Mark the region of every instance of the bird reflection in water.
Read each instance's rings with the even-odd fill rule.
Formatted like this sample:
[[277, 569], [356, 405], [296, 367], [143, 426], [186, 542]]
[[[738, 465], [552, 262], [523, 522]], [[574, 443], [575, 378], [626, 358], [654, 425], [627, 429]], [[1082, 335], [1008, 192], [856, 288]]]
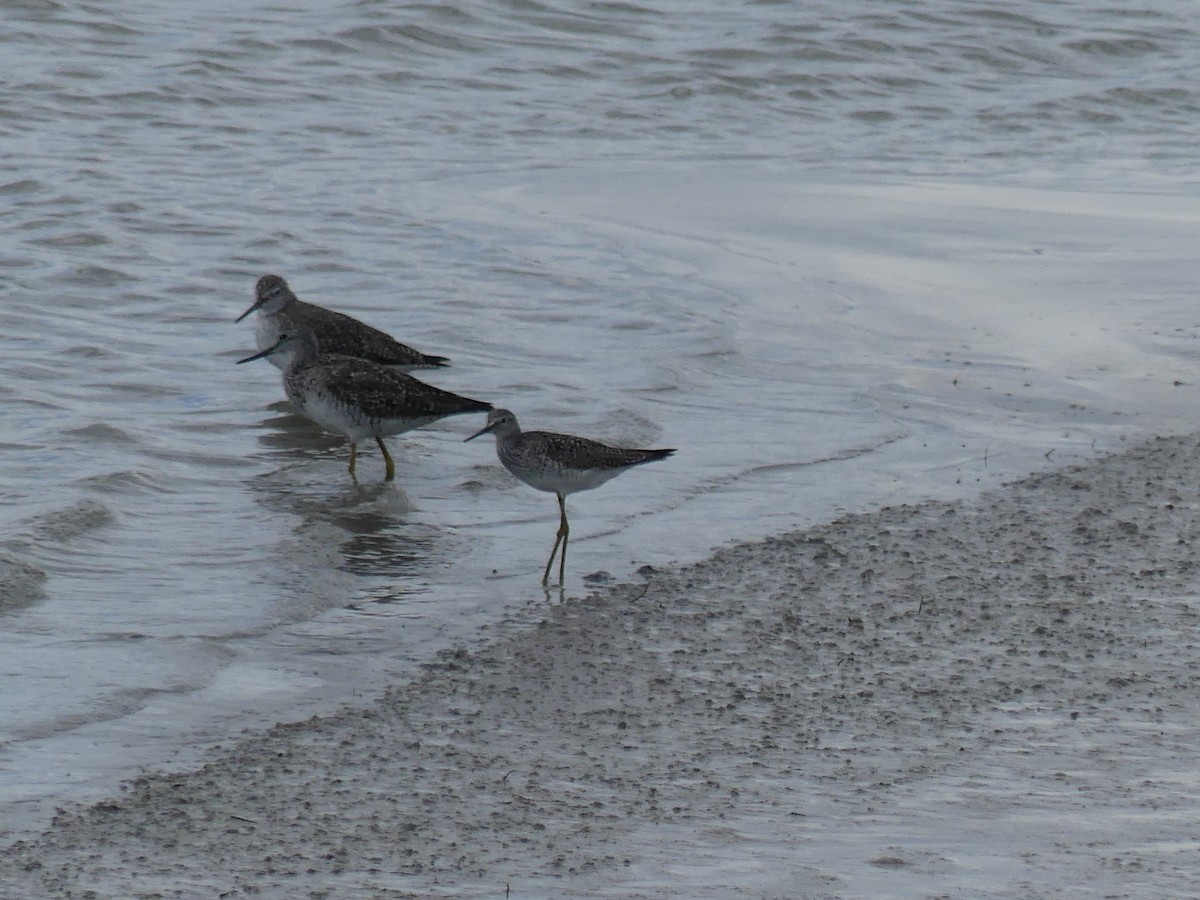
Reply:
[[[408, 579], [422, 575], [429, 567], [439, 550], [439, 544], [434, 534], [418, 534], [406, 528], [395, 532], [361, 533], [354, 535], [342, 543], [340, 549], [343, 558], [342, 569], [353, 574], [369, 578]], [[391, 601], [399, 596], [390, 596]]]
[[409, 589], [398, 582], [417, 582], [434, 566], [455, 553], [453, 534], [428, 523], [412, 519], [415, 507], [407, 493], [393, 481], [358, 482], [326, 479], [309, 467], [291, 465], [246, 480], [251, 490], [265, 507], [299, 518], [288, 541], [302, 535], [300, 547], [284, 549], [285, 555], [305, 557], [311, 540], [318, 540], [321, 546], [311, 553], [312, 564], [332, 565], [339, 570], [368, 580], [387, 579], [386, 585], [364, 585], [366, 592], [388, 602], [402, 599]]

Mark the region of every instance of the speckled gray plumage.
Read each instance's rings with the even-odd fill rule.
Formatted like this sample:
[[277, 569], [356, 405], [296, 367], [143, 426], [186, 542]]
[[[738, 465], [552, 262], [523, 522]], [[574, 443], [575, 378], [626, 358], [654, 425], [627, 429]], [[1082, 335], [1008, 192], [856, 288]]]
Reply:
[[414, 429], [451, 415], [489, 411], [491, 404], [458, 395], [423, 382], [401, 371], [390, 369], [367, 360], [345, 356], [324, 354], [317, 359], [306, 361], [285, 370], [284, 381], [286, 394], [307, 415], [320, 404], [340, 410], [347, 421], [375, 436], [395, 434]]
[[505, 409], [494, 409], [489, 413], [486, 426], [465, 440], [471, 440], [489, 432], [495, 436], [497, 454], [502, 464], [521, 481], [539, 490], [555, 493], [560, 511], [560, 522], [553, 548], [543, 573], [542, 582], [547, 583], [556, 556], [561, 548], [559, 571], [560, 585], [565, 578], [566, 559], [570, 530], [565, 499], [568, 494], [597, 487], [629, 468], [671, 456], [675, 449], [630, 449], [614, 447], [591, 439], [558, 433], [539, 431], [523, 432], [514, 413]]
[[281, 335], [301, 325], [311, 329], [319, 340], [324, 355], [342, 355], [367, 359], [376, 363], [405, 370], [446, 366], [449, 362], [446, 357], [425, 354], [396, 340], [384, 332], [345, 314], [300, 300], [281, 276], [268, 275], [260, 278], [256, 286], [256, 301], [242, 317], [257, 309], [256, 341], [261, 351], [273, 345]]
[[503, 464], [514, 472], [553, 469], [562, 473], [587, 470], [617, 473], [622, 470], [670, 456], [675, 450], [628, 449], [615, 447], [577, 436], [543, 431], [521, 432], [512, 440], [498, 444], [498, 455]]
[[265, 357], [280, 357], [283, 361], [285, 391], [298, 410], [323, 428], [346, 436], [351, 448], [349, 471], [354, 476], [358, 441], [371, 436], [377, 441], [386, 464], [386, 481], [394, 478], [395, 466], [382, 437], [407, 432], [448, 416], [490, 410], [491, 404], [458, 395], [422, 382], [403, 372], [365, 359], [335, 355], [324, 355], [312, 330], [302, 325], [294, 325], [271, 347], [238, 361], [242, 363]]
[[565, 434], [542, 431], [522, 431], [514, 414], [507, 410], [497, 409], [490, 412], [487, 426], [476, 434], [491, 433], [495, 435], [497, 454], [502, 464], [519, 479], [533, 487], [563, 496], [581, 490], [594, 488], [632, 467], [669, 457], [675, 449], [636, 449], [615, 447], [591, 439]]

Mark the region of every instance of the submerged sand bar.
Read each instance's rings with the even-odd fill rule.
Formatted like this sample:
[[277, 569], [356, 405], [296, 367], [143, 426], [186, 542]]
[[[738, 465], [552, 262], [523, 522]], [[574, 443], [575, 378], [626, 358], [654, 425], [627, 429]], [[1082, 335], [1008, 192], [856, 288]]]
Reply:
[[888, 508], [718, 553], [702, 563], [547, 606], [537, 627], [512, 627], [488, 646], [451, 653], [365, 708], [278, 727], [220, 750], [198, 771], [138, 778], [113, 800], [60, 815], [46, 833], [18, 844], [0, 858], [0, 897], [698, 897], [1059, 896], [1079, 890], [1114, 896], [1200, 895], [1200, 806], [1195, 761], [1200, 739], [1200, 626], [1196, 546], [1200, 531], [1200, 437], [1162, 438], [1084, 466], [1023, 480], [975, 500]]

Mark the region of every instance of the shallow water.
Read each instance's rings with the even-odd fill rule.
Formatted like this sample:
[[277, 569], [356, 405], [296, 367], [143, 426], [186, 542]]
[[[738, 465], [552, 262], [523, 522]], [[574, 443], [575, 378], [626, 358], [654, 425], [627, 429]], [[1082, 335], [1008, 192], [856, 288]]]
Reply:
[[976, 491], [1028, 470], [1095, 456], [1129, 435], [1191, 428], [1197, 324], [1192, 309], [1198, 44], [1189, 6], [891, 4], [692, 4], [671, 14], [635, 4], [274, 4], [77, 6], [9, 3], [1, 43], [15, 87], [0, 97], [0, 218], [11, 238], [0, 250], [0, 388], [4, 392], [0, 552], [0, 800], [9, 829], [40, 824], [54, 802], [103, 794], [138, 767], [184, 762], [204, 743], [367, 695], [441, 646], [472, 640], [498, 618], [531, 615], [548, 599], [536, 582], [554, 534], [554, 500], [513, 483], [484, 442], [461, 443], [481, 422], [456, 419], [395, 440], [398, 481], [383, 486], [377, 453], [364, 454], [357, 486], [345, 474], [345, 447], [289, 413], [273, 367], [232, 365], [253, 346], [250, 323], [234, 324], [261, 273], [279, 271], [304, 298], [352, 313], [454, 363], [427, 380], [514, 408], [525, 423], [632, 444], [679, 446], [678, 456], [575, 498], [568, 592], [586, 590], [585, 574], [617, 577], [869, 505]]

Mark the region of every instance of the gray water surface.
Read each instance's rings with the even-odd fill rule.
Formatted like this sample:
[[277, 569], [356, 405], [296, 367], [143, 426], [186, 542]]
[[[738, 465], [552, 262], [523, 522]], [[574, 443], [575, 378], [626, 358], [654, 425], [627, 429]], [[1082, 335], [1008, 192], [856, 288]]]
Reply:
[[513, 482], [485, 442], [461, 443], [482, 422], [456, 419], [394, 440], [399, 477], [387, 486], [376, 451], [366, 450], [357, 485], [345, 474], [346, 447], [290, 413], [273, 367], [232, 365], [253, 348], [250, 323], [235, 324], [262, 273], [282, 273], [302, 297], [358, 316], [454, 366], [424, 376], [437, 385], [514, 408], [525, 423], [635, 445], [680, 447], [678, 456], [574, 499], [569, 592], [753, 538], [874, 504], [975, 491], [1017, 474], [1110, 450], [1126, 435], [1189, 427], [1195, 367], [1194, 265], [1199, 43], [1191, 4], [976, 3], [574, 3], [0, 3], [0, 397], [0, 692], [0, 801], [9, 830], [39, 825], [55, 802], [104, 794], [140, 767], [184, 763], [209, 742], [363, 697], [439, 648], [471, 641], [502, 618], [532, 617], [548, 598], [537, 583], [555, 529], [555, 501]]

